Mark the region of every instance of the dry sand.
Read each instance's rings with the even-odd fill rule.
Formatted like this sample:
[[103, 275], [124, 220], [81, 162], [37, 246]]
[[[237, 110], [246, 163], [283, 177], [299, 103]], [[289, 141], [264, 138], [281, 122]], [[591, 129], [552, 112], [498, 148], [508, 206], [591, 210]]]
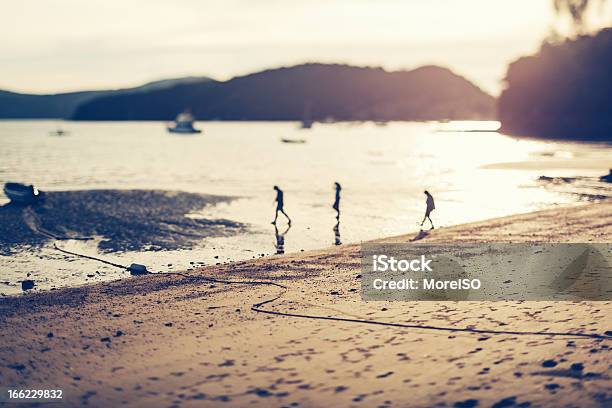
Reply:
[[[362, 302], [360, 298], [360, 261], [358, 244], [335, 248], [188, 271], [190, 278], [177, 275], [149, 276], [0, 300], [0, 385], [28, 388], [63, 388], [66, 406], [110, 407], [124, 405], [145, 407], [240, 406], [336, 407], [475, 406], [612, 406], [611, 339], [470, 332], [469, 328], [499, 331], [538, 331], [601, 334], [612, 331], [612, 302]], [[453, 227], [418, 236], [425, 242], [612, 242], [612, 201], [508, 217]], [[280, 312], [372, 320], [383, 322], [468, 329], [458, 332], [268, 315], [250, 310], [253, 304], [284, 294], [281, 298], [261, 308]], [[275, 286], [213, 283], [197, 277], [210, 276], [222, 279], [273, 280], [288, 287], [287, 291]], [[382, 242], [409, 242], [414, 234], [386, 239]]]

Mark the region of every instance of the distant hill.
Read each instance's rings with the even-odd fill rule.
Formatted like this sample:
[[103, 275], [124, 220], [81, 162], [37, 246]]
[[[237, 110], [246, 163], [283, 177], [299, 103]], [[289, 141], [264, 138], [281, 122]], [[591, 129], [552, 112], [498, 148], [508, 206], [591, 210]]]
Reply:
[[44, 95], [24, 94], [0, 90], [0, 119], [18, 118], [71, 118], [74, 114], [76, 108], [83, 103], [91, 100], [97, 97], [115, 95], [130, 93], [146, 92], [169, 88], [181, 84], [193, 84], [211, 81], [211, 79], [204, 77], [185, 77], [180, 78], [156, 81], [138, 87], [112, 90], [86, 91]]
[[498, 102], [498, 115], [502, 124], [502, 131], [509, 134], [538, 137], [583, 140], [595, 140], [612, 141], [612, 28], [607, 28], [592, 36], [584, 36], [555, 45], [544, 44], [537, 55], [521, 58], [509, 66], [506, 79], [508, 87], [502, 93]]
[[214, 82], [182, 84], [173, 87], [145, 92], [137, 92], [98, 96], [83, 103], [76, 109], [73, 119], [80, 120], [169, 120], [188, 107], [198, 120], [299, 120], [306, 114], [313, 120], [332, 118], [336, 120], [422, 120], [457, 119], [495, 119], [495, 99], [465, 79], [442, 67], [428, 66], [409, 71], [388, 72], [380, 68], [371, 68], [332, 64], [305, 64], [296, 66], [273, 69], [231, 79], [225, 82]]

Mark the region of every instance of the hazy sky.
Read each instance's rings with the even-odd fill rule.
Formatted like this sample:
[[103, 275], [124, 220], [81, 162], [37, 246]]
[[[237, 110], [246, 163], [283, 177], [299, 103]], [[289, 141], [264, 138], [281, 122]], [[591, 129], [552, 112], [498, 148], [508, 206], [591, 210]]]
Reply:
[[448, 67], [497, 95], [508, 63], [520, 56], [534, 52], [549, 31], [553, 16], [551, 0], [216, 0], [20, 0], [3, 2], [0, 18], [0, 89], [37, 93], [73, 90], [133, 86], [151, 80], [189, 75], [203, 75], [224, 79], [262, 69], [311, 61], [332, 62], [382, 66], [388, 69], [409, 69], [425, 64], [438, 64]]

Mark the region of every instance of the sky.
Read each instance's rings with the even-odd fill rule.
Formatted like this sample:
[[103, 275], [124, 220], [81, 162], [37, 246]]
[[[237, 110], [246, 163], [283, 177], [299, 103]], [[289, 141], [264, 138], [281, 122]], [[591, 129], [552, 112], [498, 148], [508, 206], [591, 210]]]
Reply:
[[551, 0], [221, 0], [29, 0], [5, 1], [0, 14], [0, 88], [17, 92], [40, 93], [135, 86], [153, 80], [194, 75], [224, 80], [259, 70], [308, 62], [333, 62], [382, 67], [389, 70], [411, 69], [428, 64], [446, 66], [494, 95], [500, 93], [507, 65], [518, 57], [536, 52], [550, 30], [554, 17]]

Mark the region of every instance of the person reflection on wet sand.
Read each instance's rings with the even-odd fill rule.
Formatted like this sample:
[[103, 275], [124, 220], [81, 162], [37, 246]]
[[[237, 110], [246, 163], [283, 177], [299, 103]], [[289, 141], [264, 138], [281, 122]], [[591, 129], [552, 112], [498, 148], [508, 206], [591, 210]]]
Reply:
[[332, 206], [332, 207], [337, 213], [336, 218], [339, 222], [340, 216], [340, 197], [341, 185], [337, 182], [334, 183], [335, 187], [335, 200]]
[[340, 194], [342, 187], [338, 182], [334, 182], [335, 192], [335, 199], [332, 207], [336, 212], [336, 217], [337, 223], [333, 228], [335, 240], [334, 241], [334, 245], [341, 245], [340, 228]]
[[276, 225], [277, 224], [274, 224], [275, 232], [275, 237], [276, 241], [275, 243], [276, 253], [277, 255], [281, 255], [285, 253], [285, 236], [291, 227], [290, 223], [283, 233], [279, 233], [279, 231]]
[[342, 244], [341, 240], [340, 229], [340, 223], [339, 218], [338, 220], [334, 227], [333, 228], [335, 238], [334, 245], [340, 245]]

